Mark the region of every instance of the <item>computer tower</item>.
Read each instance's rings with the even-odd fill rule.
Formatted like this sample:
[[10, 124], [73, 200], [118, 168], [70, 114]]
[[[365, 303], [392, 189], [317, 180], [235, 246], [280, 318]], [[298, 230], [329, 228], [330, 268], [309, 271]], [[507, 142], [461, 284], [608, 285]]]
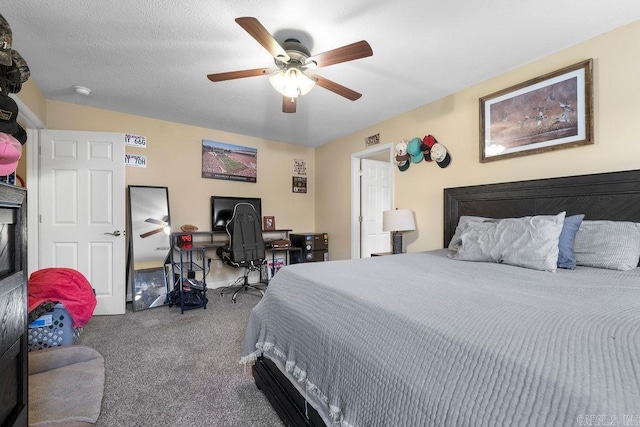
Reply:
[[291, 263], [314, 262], [329, 261], [328, 242], [328, 233], [293, 233], [288, 236], [290, 238], [292, 247], [302, 248], [300, 252], [291, 252]]

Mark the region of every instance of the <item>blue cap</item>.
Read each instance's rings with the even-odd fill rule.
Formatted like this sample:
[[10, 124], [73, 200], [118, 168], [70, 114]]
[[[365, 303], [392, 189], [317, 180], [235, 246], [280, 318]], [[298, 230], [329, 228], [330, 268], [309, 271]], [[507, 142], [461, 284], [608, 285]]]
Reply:
[[421, 145], [422, 141], [418, 138], [416, 137], [409, 141], [407, 145], [407, 153], [411, 155], [413, 161], [413, 157], [421, 154]]

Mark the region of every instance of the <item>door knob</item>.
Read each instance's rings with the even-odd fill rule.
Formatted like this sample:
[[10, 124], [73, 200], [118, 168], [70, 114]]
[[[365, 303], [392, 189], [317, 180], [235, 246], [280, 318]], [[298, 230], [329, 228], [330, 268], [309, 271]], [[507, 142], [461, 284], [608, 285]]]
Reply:
[[103, 234], [108, 235], [112, 235], [117, 237], [121, 235], [121, 232], [118, 230], [115, 231], [110, 233], [106, 232]]

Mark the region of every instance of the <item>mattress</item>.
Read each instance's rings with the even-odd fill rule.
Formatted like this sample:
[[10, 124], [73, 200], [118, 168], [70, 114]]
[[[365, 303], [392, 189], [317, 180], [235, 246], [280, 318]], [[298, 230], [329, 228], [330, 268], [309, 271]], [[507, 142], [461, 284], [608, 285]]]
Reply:
[[450, 260], [447, 249], [382, 257], [284, 266], [272, 280], [264, 297], [252, 310], [243, 344], [241, 363], [251, 363], [261, 355], [273, 360], [329, 425], [355, 426], [498, 425], [573, 425], [602, 416], [622, 421], [640, 417], [640, 269], [617, 271], [582, 267], [552, 273], [499, 264]]

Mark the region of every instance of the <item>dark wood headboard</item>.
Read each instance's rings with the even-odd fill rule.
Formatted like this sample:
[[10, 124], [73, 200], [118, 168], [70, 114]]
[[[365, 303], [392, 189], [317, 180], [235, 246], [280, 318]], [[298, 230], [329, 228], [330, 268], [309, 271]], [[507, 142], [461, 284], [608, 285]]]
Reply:
[[640, 170], [625, 171], [523, 181], [451, 188], [444, 189], [444, 247], [447, 247], [454, 233], [460, 216], [467, 215], [501, 218], [556, 214], [565, 210], [568, 215], [585, 214], [585, 219], [595, 220], [600, 219], [640, 222]]

